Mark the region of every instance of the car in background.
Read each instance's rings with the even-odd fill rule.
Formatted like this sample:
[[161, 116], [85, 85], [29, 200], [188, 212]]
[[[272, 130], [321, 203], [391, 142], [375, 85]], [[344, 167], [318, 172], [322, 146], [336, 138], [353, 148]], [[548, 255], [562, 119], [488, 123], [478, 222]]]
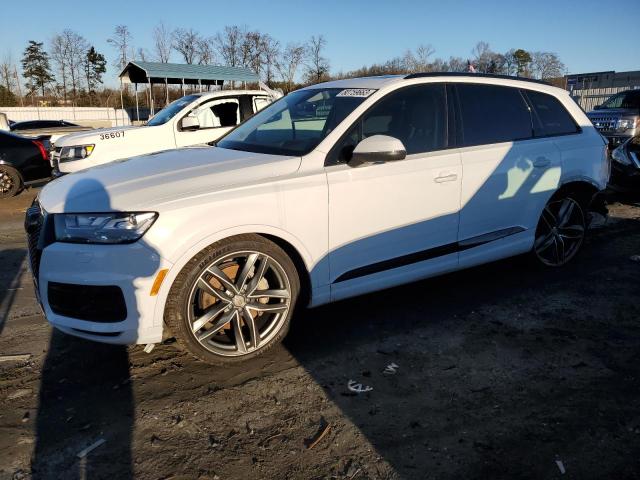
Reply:
[[46, 137], [53, 143], [62, 136], [72, 133], [82, 131], [92, 130], [92, 127], [81, 126], [64, 120], [32, 120], [17, 122], [8, 120], [5, 113], [0, 112], [0, 131], [10, 131], [25, 137], [38, 138]]
[[10, 125], [10, 131], [18, 133], [22, 131], [28, 130], [49, 128], [72, 127], [78, 127], [79, 125], [63, 120], [29, 120], [31, 121], [11, 122]]
[[77, 171], [121, 159], [173, 149], [198, 145], [210, 144], [280, 96], [280, 92], [257, 90], [222, 90], [218, 91], [188, 95], [176, 100], [158, 112], [144, 126], [130, 126], [101, 129], [65, 136], [54, 143], [55, 150], [52, 155], [54, 176]]
[[631, 138], [621, 145], [616, 148], [611, 154], [612, 162], [612, 171], [609, 186], [612, 190], [623, 193], [640, 193], [640, 133]]
[[614, 95], [590, 112], [587, 115], [594, 125], [609, 142], [612, 148], [623, 143], [640, 132], [640, 89], [620, 92]]
[[28, 138], [4, 131], [0, 131], [0, 198], [12, 197], [17, 194], [23, 189], [25, 182], [51, 177], [51, 166], [49, 162], [49, 154], [50, 144], [47, 138]]
[[[167, 330], [193, 355], [210, 363], [227, 364], [254, 359], [284, 338], [297, 305], [316, 306], [528, 252], [540, 264], [555, 268], [569, 263], [581, 249], [589, 226], [589, 212], [610, 177], [606, 142], [566, 91], [537, 81], [478, 74], [423, 74], [343, 79], [314, 85], [292, 92], [245, 121], [212, 147], [175, 150], [124, 160], [63, 177], [45, 186], [26, 214], [30, 261], [37, 293], [48, 321], [60, 331], [92, 340], [120, 344], [160, 342]], [[401, 306], [408, 291], [398, 289], [385, 297]], [[181, 109], [175, 122], [198, 119]]]

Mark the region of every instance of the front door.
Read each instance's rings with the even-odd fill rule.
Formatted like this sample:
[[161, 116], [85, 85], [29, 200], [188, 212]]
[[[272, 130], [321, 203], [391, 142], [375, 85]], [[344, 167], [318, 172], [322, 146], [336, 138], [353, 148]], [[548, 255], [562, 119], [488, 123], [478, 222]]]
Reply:
[[240, 123], [240, 106], [238, 98], [229, 97], [207, 101], [194, 108], [188, 115], [196, 117], [199, 122], [200, 128], [196, 130], [181, 130], [180, 126], [180, 122], [177, 122], [176, 139], [176, 148], [210, 143], [216, 140]]
[[[457, 265], [457, 241], [462, 173], [459, 153], [446, 150], [448, 141], [446, 92], [443, 84], [427, 84], [408, 87], [392, 92], [376, 104], [357, 122], [329, 156], [326, 170], [329, 189], [329, 256], [332, 299], [338, 299], [455, 269]], [[349, 153], [361, 139], [378, 134], [390, 135], [401, 140], [407, 151], [407, 159], [353, 168], [345, 163]]]

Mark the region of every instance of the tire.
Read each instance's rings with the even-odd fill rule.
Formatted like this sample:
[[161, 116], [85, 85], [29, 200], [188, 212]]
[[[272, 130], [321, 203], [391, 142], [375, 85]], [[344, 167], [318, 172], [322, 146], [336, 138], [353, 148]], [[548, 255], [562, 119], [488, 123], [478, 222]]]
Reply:
[[0, 165], [0, 198], [8, 198], [17, 195], [23, 188], [23, 182], [20, 173], [12, 167], [5, 165]]
[[287, 334], [300, 290], [299, 275], [293, 262], [279, 246], [259, 235], [247, 234], [229, 238], [211, 245], [199, 253], [185, 265], [170, 288], [163, 320], [175, 336], [179, 345], [201, 361], [216, 365], [226, 365], [247, 361], [263, 354], [282, 341]]
[[577, 195], [568, 193], [555, 196], [549, 201], [543, 210], [536, 229], [534, 244], [532, 251], [534, 257], [538, 263], [548, 267], [561, 267], [574, 259], [583, 246], [587, 231], [587, 220], [583, 203]]

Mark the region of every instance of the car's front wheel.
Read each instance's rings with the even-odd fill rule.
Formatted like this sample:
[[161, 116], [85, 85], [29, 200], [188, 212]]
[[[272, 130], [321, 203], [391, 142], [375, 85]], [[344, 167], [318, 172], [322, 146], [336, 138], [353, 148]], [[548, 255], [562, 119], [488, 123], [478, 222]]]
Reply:
[[576, 256], [583, 244], [587, 228], [585, 213], [579, 201], [571, 195], [565, 195], [558, 198], [554, 198], [548, 202], [543, 211], [537, 226], [533, 251], [537, 259], [546, 266], [558, 267], [564, 265]]
[[212, 245], [197, 255], [183, 268], [171, 288], [165, 312], [165, 321], [183, 347], [200, 359], [213, 364], [223, 364], [247, 360], [263, 353], [282, 340], [287, 333], [300, 287], [298, 275], [294, 264], [281, 248], [266, 238], [256, 235], [240, 235]]

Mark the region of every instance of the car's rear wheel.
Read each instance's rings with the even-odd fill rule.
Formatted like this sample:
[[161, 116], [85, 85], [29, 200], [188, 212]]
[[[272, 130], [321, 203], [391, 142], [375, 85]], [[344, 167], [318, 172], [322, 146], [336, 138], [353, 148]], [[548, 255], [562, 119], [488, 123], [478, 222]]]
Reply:
[[263, 353], [282, 340], [287, 333], [299, 290], [299, 279], [293, 262], [281, 248], [263, 237], [256, 235], [241, 235], [215, 244], [202, 251], [184, 267], [171, 288], [165, 312], [165, 321], [183, 347], [200, 359], [215, 364], [232, 363], [249, 359]]
[[5, 165], [0, 165], [0, 198], [4, 198], [13, 197], [21, 191], [23, 187], [22, 179], [20, 173], [12, 167]]
[[570, 195], [566, 195], [559, 198], [553, 198], [545, 207], [537, 226], [533, 250], [537, 259], [546, 266], [557, 267], [564, 265], [570, 261], [576, 256], [583, 244], [587, 229], [584, 211], [579, 201]]

